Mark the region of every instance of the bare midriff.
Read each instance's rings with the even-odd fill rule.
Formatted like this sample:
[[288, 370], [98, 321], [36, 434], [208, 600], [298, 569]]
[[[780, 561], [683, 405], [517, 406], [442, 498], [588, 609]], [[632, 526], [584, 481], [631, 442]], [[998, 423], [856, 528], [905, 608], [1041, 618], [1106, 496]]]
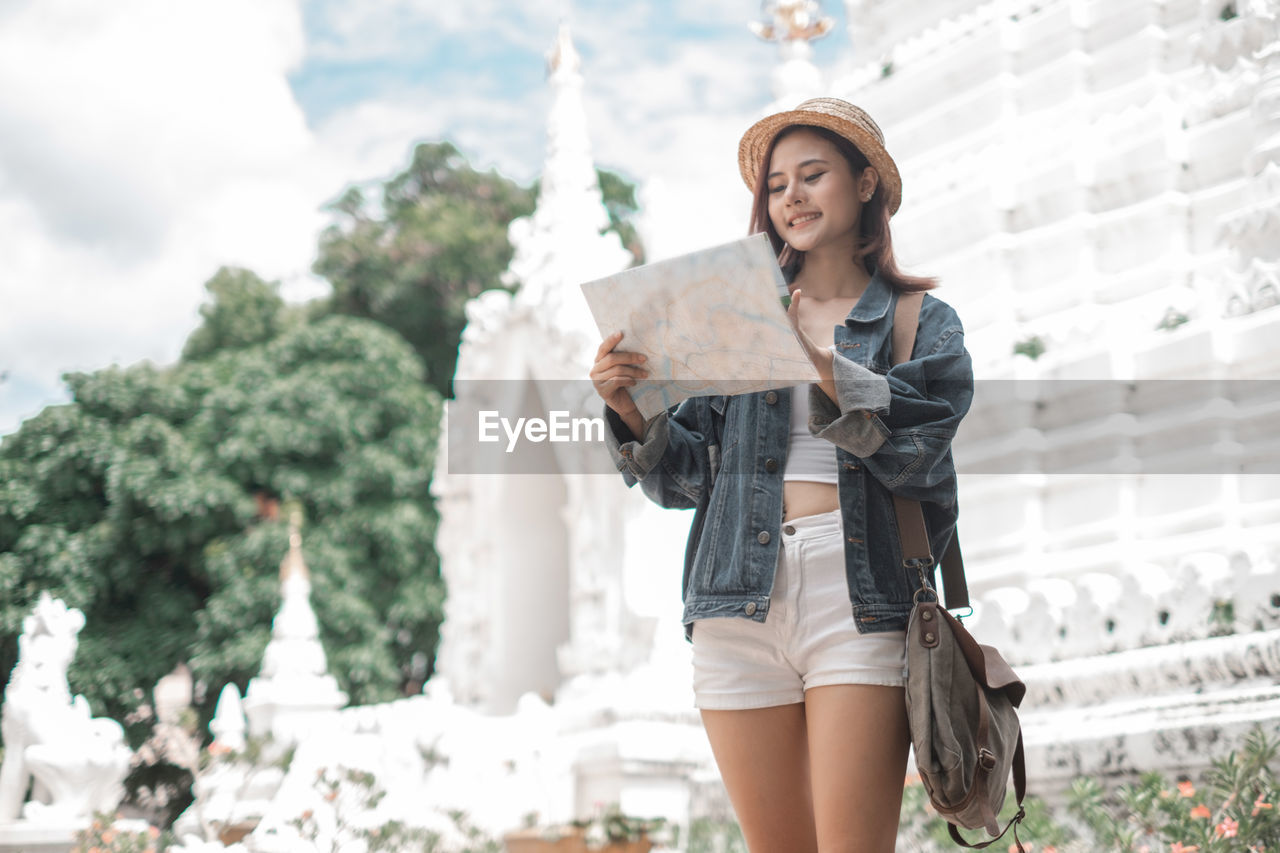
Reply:
[[836, 485], [809, 481], [784, 481], [784, 522], [797, 518], [825, 513], [839, 508], [838, 489]]

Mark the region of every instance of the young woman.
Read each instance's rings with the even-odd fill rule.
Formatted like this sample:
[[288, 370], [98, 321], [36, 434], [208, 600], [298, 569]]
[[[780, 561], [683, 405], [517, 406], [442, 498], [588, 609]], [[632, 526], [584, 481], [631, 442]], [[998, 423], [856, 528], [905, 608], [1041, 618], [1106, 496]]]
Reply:
[[901, 200], [901, 180], [878, 127], [863, 110], [838, 99], [820, 98], [755, 123], [740, 141], [740, 169], [755, 195], [751, 231], [768, 233], [791, 287], [789, 317], [822, 382], [738, 396], [694, 398], [645, 424], [626, 390], [647, 374], [641, 356], [618, 349], [620, 332], [603, 341], [590, 375], [606, 406], [609, 448], [625, 480], [665, 507], [695, 508], [684, 573], [684, 620], [693, 644], [696, 704], [751, 853], [887, 853], [894, 848], [909, 741], [904, 703], [905, 625], [918, 582], [903, 566], [892, 499], [897, 493], [922, 502], [934, 555], [945, 553], [956, 521], [956, 480], [949, 446], [972, 395], [972, 373], [960, 322], [949, 305], [925, 295], [911, 360], [893, 366], [890, 333], [899, 294], [933, 288], [935, 281], [903, 275], [895, 264], [888, 225]]

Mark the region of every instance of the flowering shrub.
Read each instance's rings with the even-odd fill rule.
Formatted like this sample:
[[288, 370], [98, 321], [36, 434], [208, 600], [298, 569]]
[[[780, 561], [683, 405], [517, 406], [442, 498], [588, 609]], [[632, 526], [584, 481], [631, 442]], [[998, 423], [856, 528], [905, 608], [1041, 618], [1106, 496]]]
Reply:
[[149, 827], [143, 831], [128, 831], [117, 828], [118, 815], [100, 813], [95, 815], [92, 823], [88, 828], [77, 833], [73, 853], [156, 853], [168, 849], [172, 839], [155, 827]]
[[1138, 853], [1254, 853], [1280, 850], [1280, 817], [1275, 806], [1280, 787], [1274, 766], [1280, 747], [1280, 740], [1256, 726], [1248, 735], [1242, 748], [1214, 761], [1199, 786], [1189, 779], [1171, 785], [1158, 773], [1144, 774], [1137, 783], [1120, 787], [1109, 798], [1095, 779], [1081, 778], [1072, 787], [1069, 811], [1084, 821], [1102, 849]]
[[315, 851], [362, 851], [369, 853], [499, 853], [500, 845], [472, 823], [464, 811], [452, 810], [446, 812], [454, 829], [454, 838], [446, 840], [437, 832], [394, 819], [376, 823], [369, 821], [388, 792], [373, 774], [364, 770], [340, 767], [335, 770], [324, 768], [318, 770], [314, 788], [329, 811], [327, 815], [319, 815], [310, 808], [289, 822]]
[[596, 813], [592, 817], [573, 820], [571, 825], [585, 831], [589, 849], [609, 844], [639, 841], [645, 839], [660, 840], [654, 836], [664, 833], [667, 837], [660, 839], [669, 846], [676, 846], [676, 827], [670, 824], [663, 818], [641, 818], [626, 814], [616, 802], [605, 806], [597, 803]]
[[[1027, 815], [1018, 833], [1026, 853], [1280, 853], [1280, 780], [1277, 776], [1280, 738], [1257, 726], [1247, 735], [1242, 748], [1214, 761], [1199, 783], [1188, 779], [1174, 783], [1157, 773], [1144, 774], [1138, 781], [1108, 792], [1096, 778], [1077, 778], [1070, 791], [1066, 820], [1055, 820], [1041, 801], [1029, 796], [1024, 802]], [[908, 778], [904, 792], [897, 849], [906, 853], [948, 853], [957, 849], [948, 833], [945, 821], [930, 807], [928, 797], [917, 778]], [[1015, 853], [1017, 849], [1009, 835], [990, 849]], [[1000, 816], [1002, 827], [1014, 811], [1011, 793]], [[972, 841], [987, 840], [984, 833], [977, 831], [964, 834]]]

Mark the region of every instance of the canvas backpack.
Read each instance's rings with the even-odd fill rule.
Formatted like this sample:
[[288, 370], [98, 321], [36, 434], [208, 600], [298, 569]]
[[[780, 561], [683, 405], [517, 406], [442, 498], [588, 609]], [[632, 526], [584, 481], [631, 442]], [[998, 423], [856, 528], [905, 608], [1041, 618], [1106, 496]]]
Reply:
[[[941, 563], [947, 607], [942, 607], [930, 582], [934, 563], [920, 502], [894, 496], [904, 570], [918, 587], [907, 630], [907, 668], [906, 703], [916, 767], [933, 808], [947, 821], [953, 840], [966, 847], [985, 848], [1013, 826], [1016, 849], [1024, 850], [1017, 836], [1017, 825], [1025, 815], [1022, 805], [1026, 790], [1023, 742], [1017, 710], [1025, 694], [1025, 686], [994, 646], [979, 644], [948, 610], [968, 606], [968, 592], [956, 535]], [[895, 311], [892, 344], [894, 365], [907, 360], [911, 355], [923, 293], [902, 293]], [[1011, 773], [1019, 809], [1002, 831], [996, 819], [1004, 802]], [[993, 840], [972, 844], [960, 835], [957, 828], [984, 828]]]

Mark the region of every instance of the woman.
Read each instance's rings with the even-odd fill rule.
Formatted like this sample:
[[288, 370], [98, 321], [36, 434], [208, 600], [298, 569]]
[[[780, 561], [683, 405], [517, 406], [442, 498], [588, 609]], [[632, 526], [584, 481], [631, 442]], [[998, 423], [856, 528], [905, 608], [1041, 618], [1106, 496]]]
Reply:
[[789, 318], [822, 382], [769, 392], [693, 399], [645, 424], [626, 390], [646, 374], [642, 357], [619, 349], [618, 332], [603, 341], [590, 377], [606, 405], [607, 441], [624, 479], [663, 506], [695, 508], [683, 582], [685, 625], [693, 643], [696, 703], [751, 853], [893, 851], [909, 742], [904, 703], [905, 626], [918, 580], [903, 569], [892, 494], [922, 501], [934, 554], [942, 555], [953, 534], [957, 512], [951, 440], [970, 403], [973, 377], [960, 322], [947, 304], [925, 295], [911, 360], [893, 365], [891, 330], [899, 293], [932, 289], [935, 281], [903, 275], [894, 260], [888, 222], [901, 201], [901, 180], [878, 127], [863, 110], [838, 99], [820, 98], [755, 123], [740, 142], [740, 169], [755, 196], [751, 231], [768, 233], [791, 288]]

